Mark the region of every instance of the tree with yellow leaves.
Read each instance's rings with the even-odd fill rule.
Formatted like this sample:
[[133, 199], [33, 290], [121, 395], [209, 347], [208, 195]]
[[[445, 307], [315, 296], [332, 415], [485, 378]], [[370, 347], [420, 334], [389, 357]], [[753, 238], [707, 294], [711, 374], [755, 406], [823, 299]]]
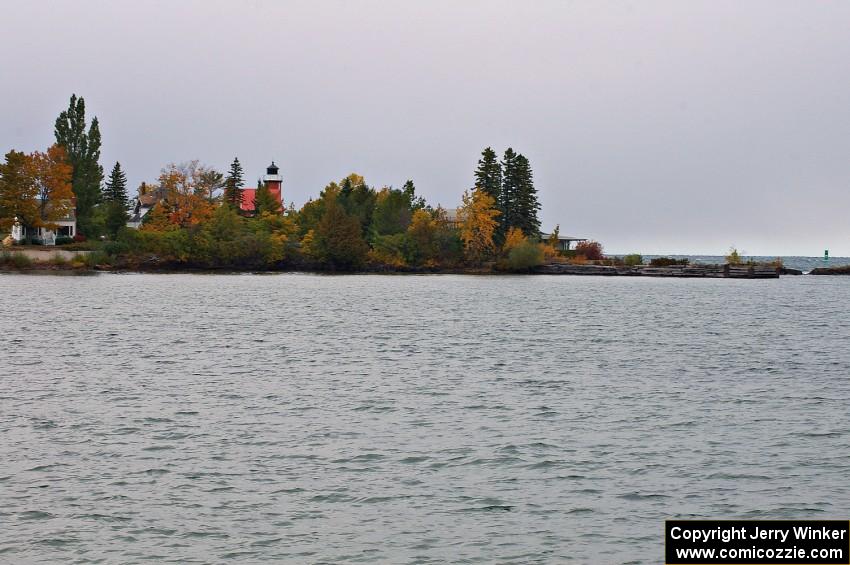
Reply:
[[508, 232], [503, 247], [503, 253], [507, 254], [512, 250], [528, 242], [528, 238], [524, 234], [521, 229], [515, 227], [511, 227]]
[[460, 233], [464, 246], [465, 255], [470, 262], [479, 263], [493, 256], [495, 249], [493, 237], [498, 225], [497, 217], [502, 213], [496, 207], [494, 198], [482, 190], [474, 190], [470, 193], [465, 191], [462, 198], [463, 205], [457, 213], [461, 224]]
[[511, 227], [508, 232], [502, 250], [502, 257], [497, 268], [518, 272], [526, 272], [543, 263], [546, 251], [549, 247], [542, 243], [531, 241], [523, 232], [519, 227]]

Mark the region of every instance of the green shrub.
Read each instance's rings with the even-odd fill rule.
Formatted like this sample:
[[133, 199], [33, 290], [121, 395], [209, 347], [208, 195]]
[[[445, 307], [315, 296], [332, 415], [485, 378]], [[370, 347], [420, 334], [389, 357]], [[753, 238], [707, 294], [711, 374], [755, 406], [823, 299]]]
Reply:
[[117, 257], [129, 253], [131, 250], [130, 246], [126, 240], [120, 241], [112, 241], [108, 242], [103, 246], [101, 250], [105, 253], [111, 257]]
[[416, 242], [410, 238], [406, 233], [398, 233], [390, 235], [379, 235], [375, 236], [372, 250], [369, 255], [369, 259], [375, 262], [394, 267], [401, 267], [405, 265], [409, 256], [410, 263], [416, 262], [415, 246]]
[[82, 242], [75, 241], [72, 237], [71, 243], [64, 246], [64, 249], [71, 251], [90, 251], [98, 249], [103, 245], [102, 243], [97, 241], [93, 240]]
[[624, 264], [627, 266], [637, 266], [643, 264], [643, 259], [642, 255], [638, 254], [627, 254], [623, 259]]
[[509, 251], [506, 263], [508, 269], [515, 272], [527, 271], [544, 263], [544, 252], [540, 245], [529, 241], [525, 241]]
[[744, 263], [743, 259], [742, 259], [741, 255], [735, 247], [731, 247], [728, 254], [725, 257], [726, 262], [731, 265], [740, 265]]
[[67, 265], [68, 261], [61, 253], [57, 252], [53, 256], [50, 260], [51, 263], [58, 266]]
[[59, 246], [60, 245], [66, 245], [74, 243], [74, 241], [72, 237], [68, 236], [58, 236], [55, 241], [55, 245]]
[[650, 264], [651, 266], [662, 267], [672, 266], [679, 265], [689, 265], [689, 259], [687, 258], [677, 259], [669, 257], [658, 257], [651, 259]]
[[109, 256], [105, 252], [101, 251], [93, 251], [81, 256], [83, 259], [83, 263], [88, 267], [92, 268], [98, 265], [105, 264], [109, 264], [110, 260]]
[[20, 269], [32, 266], [33, 262], [31, 258], [23, 253], [17, 252], [2, 251], [0, 254], [0, 264]]

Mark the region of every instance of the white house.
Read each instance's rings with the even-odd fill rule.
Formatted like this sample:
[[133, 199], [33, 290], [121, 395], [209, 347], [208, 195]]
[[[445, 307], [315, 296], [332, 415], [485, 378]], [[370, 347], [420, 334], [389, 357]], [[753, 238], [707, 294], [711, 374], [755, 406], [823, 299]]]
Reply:
[[[557, 249], [561, 251], [568, 251], [572, 249], [572, 243], [575, 242], [576, 243], [588, 241], [588, 238], [582, 238], [562, 235], [558, 234], [558, 242]], [[541, 233], [540, 237], [542, 242], [547, 242], [551, 236], [551, 234]]]
[[12, 239], [17, 243], [25, 240], [40, 240], [43, 245], [55, 245], [57, 237], [69, 237], [73, 238], [77, 233], [75, 209], [71, 206], [67, 214], [54, 222], [58, 226], [53, 230], [43, 227], [35, 227], [22, 224], [16, 216], [12, 229], [11, 234]]
[[132, 202], [131, 207], [128, 211], [129, 215], [129, 219], [126, 225], [130, 228], [135, 229], [139, 228], [145, 216], [160, 200], [160, 196], [156, 192], [151, 192], [137, 196]]

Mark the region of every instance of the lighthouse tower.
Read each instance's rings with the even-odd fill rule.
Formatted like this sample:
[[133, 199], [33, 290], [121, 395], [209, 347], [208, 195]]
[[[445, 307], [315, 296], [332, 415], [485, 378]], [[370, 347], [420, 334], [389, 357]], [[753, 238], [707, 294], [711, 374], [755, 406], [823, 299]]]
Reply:
[[271, 164], [268, 168], [267, 166], [266, 174], [262, 180], [268, 188], [271, 195], [275, 197], [277, 201], [281, 204], [281, 208], [283, 208], [282, 192], [282, 178], [279, 172], [279, 168], [275, 164], [273, 160]]

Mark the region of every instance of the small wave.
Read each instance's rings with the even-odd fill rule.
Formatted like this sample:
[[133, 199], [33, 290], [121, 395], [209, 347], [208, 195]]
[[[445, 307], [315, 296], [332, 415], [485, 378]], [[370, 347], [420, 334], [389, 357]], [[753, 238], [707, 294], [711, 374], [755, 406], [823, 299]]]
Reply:
[[636, 492], [632, 492], [616, 496], [619, 498], [627, 500], [645, 500], [662, 499], [666, 499], [671, 498], [671, 496], [657, 493], [644, 494]]
[[339, 493], [330, 493], [328, 494], [316, 495], [310, 498], [311, 501], [316, 502], [336, 503], [345, 502], [349, 502], [354, 499], [350, 496], [345, 494]]
[[142, 451], [146, 451], [151, 452], [171, 450], [175, 449], [175, 446], [171, 445], [153, 445], [155, 446], [150, 446], [142, 448]]
[[195, 538], [215, 538], [224, 539], [229, 537], [227, 533], [215, 531], [210, 532], [198, 531], [191, 531], [182, 535], [182, 537]]
[[54, 515], [48, 512], [40, 511], [25, 511], [18, 514], [19, 519], [24, 520], [38, 520], [51, 519], [55, 517]]
[[512, 511], [515, 507], [512, 505], [486, 505], [486, 506], [466, 508], [459, 510], [462, 512], [507, 512]]
[[68, 464], [60, 463], [53, 463], [55, 464], [50, 464], [40, 465], [26, 470], [24, 471], [31, 472], [40, 472], [47, 471], [69, 466]]
[[765, 475], [761, 475], [740, 473], [731, 473], [719, 472], [717, 473], [713, 473], [706, 478], [709, 479], [738, 480], [771, 480], [771, 477]]

